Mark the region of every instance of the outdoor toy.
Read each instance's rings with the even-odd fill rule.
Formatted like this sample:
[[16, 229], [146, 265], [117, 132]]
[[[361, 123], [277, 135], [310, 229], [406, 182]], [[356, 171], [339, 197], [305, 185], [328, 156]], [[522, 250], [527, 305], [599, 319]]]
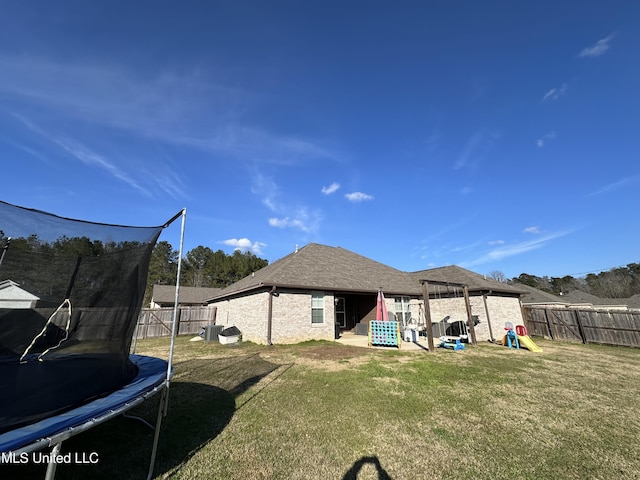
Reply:
[[454, 350], [454, 351], [461, 350], [465, 350], [465, 347], [458, 338], [455, 342], [456, 343], [448, 342], [447, 342], [443, 340], [439, 346], [440, 348], [444, 348]]

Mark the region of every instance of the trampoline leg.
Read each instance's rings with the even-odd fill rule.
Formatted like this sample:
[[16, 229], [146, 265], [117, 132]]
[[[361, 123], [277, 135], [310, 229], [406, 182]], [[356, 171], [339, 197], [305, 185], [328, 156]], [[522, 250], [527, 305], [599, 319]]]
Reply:
[[167, 392], [167, 388], [163, 389], [158, 408], [158, 412], [157, 417], [154, 435], [154, 440], [152, 450], [150, 463], [148, 475], [146, 480], [150, 480], [152, 479], [157, 449], [162, 419], [164, 415], [165, 407], [165, 399]]
[[58, 442], [53, 448], [50, 453], [50, 460], [48, 464], [46, 473], [45, 480], [54, 480], [57, 464], [54, 459], [60, 454], [61, 446], [62, 442]]

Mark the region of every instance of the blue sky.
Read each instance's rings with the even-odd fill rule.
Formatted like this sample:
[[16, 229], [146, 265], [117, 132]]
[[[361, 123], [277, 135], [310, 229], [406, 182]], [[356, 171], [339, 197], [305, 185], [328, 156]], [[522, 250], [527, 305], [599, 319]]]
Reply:
[[[0, 152], [3, 201], [67, 216], [101, 222], [137, 225], [160, 225], [185, 206], [187, 210], [185, 250], [201, 245], [231, 253], [235, 248], [247, 249], [272, 262], [310, 242], [340, 246], [402, 270], [410, 271], [455, 264], [483, 274], [498, 270], [510, 278], [524, 272], [536, 275], [577, 276], [639, 261], [640, 154], [640, 3], [634, 1], [532, 2], [496, 1], [136, 1], [36, 1], [0, 3]], [[176, 223], [160, 236], [178, 248], [179, 227]]]

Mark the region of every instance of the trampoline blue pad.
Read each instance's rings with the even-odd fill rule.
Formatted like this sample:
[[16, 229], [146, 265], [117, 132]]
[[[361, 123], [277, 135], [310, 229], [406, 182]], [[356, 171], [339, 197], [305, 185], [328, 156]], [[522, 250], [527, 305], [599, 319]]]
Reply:
[[93, 419], [97, 419], [124, 406], [160, 385], [167, 379], [168, 362], [160, 358], [136, 355], [130, 355], [130, 360], [138, 369], [138, 373], [128, 384], [108, 395], [62, 413], [10, 431], [0, 434], [0, 452], [14, 451], [37, 441], [57, 434], [67, 429], [81, 425]]

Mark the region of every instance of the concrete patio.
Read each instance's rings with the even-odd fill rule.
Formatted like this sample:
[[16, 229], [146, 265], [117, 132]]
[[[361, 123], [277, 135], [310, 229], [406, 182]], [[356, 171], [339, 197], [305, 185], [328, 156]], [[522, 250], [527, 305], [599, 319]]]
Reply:
[[[368, 348], [368, 336], [364, 335], [357, 335], [352, 332], [342, 332], [339, 339], [335, 341], [345, 345]], [[421, 341], [416, 343], [404, 341], [401, 344], [400, 351], [413, 351], [428, 352], [428, 347], [426, 338], [421, 337]], [[383, 346], [373, 346], [372, 348], [387, 350], [397, 350], [397, 347]]]

